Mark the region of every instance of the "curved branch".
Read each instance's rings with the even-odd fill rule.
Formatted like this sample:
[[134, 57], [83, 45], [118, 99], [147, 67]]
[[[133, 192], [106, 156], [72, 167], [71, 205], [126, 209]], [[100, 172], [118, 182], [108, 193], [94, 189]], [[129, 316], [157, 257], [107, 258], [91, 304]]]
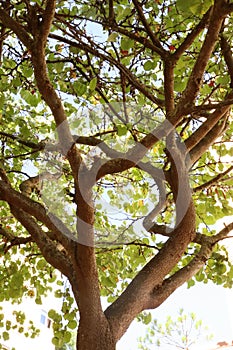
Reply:
[[163, 137], [168, 135], [174, 128], [176, 124], [180, 119], [175, 114], [171, 114], [172, 118], [177, 120], [173, 124], [167, 119], [164, 121], [149, 134], [144, 137], [140, 142], [137, 142], [135, 146], [131, 148], [128, 152], [124, 154], [124, 157], [119, 157], [119, 159], [112, 159], [106, 162], [101, 166], [97, 175], [97, 180], [106, 175], [107, 174], [111, 174], [126, 170], [136, 165], [143, 157], [147, 152], [155, 143], [163, 138]]
[[165, 179], [163, 170], [154, 167], [151, 163], [147, 162], [148, 163], [139, 162], [137, 165], [138, 168], [146, 172], [151, 175], [155, 182], [158, 188], [159, 194], [159, 200], [157, 204], [149, 214], [144, 218], [143, 223], [143, 227], [149, 232], [151, 231], [150, 230], [153, 225], [153, 221], [154, 219], [164, 207], [166, 203], [166, 190], [164, 182]]

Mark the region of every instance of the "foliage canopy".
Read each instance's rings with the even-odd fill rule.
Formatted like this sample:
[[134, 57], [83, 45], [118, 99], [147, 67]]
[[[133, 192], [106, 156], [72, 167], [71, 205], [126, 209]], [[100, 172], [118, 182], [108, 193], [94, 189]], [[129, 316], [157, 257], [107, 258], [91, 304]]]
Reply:
[[[228, 287], [232, 286], [233, 268], [228, 259], [227, 250], [217, 244], [233, 230], [233, 221], [217, 232], [212, 226], [220, 219], [232, 215], [232, 151], [233, 57], [231, 52], [233, 3], [224, 0], [192, 1], [133, 0], [103, 1], [6, 0], [0, 2], [0, 41], [1, 63], [0, 72], [1, 178], [0, 182], [1, 234], [0, 299], [20, 302], [25, 294], [41, 304], [41, 297], [51, 289], [51, 283], [57, 283], [56, 297], [64, 297], [61, 313], [51, 309], [50, 316], [54, 321], [54, 345], [59, 346], [70, 341], [70, 330], [77, 328], [75, 299], [80, 316], [77, 341], [77, 349], [111, 350], [137, 315], [147, 323], [149, 316], [143, 310], [156, 308], [175, 290], [187, 280], [190, 287], [197, 281], [211, 281]], [[64, 288], [54, 269], [59, 270], [68, 279], [73, 291], [73, 296]], [[110, 305], [103, 313], [100, 300], [101, 295], [107, 297]], [[1, 316], [1, 324], [5, 327], [7, 321]]]

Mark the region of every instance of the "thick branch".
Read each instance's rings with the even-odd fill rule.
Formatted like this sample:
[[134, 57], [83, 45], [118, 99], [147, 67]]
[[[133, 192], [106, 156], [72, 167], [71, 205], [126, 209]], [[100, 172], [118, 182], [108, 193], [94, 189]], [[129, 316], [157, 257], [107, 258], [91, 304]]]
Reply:
[[174, 65], [170, 57], [170, 55], [168, 55], [165, 60], [164, 63], [164, 84], [165, 102], [166, 114], [168, 115], [173, 111], [174, 107]]
[[0, 181], [0, 199], [5, 201], [11, 206], [20, 208], [27, 213], [33, 216], [38, 220], [42, 222], [45, 226], [53, 232], [55, 236], [57, 241], [58, 241], [63, 245], [65, 249], [69, 249], [72, 238], [72, 234], [62, 222], [52, 214], [52, 221], [50, 218], [45, 208], [40, 204], [32, 200], [20, 193], [16, 191], [3, 181]]
[[199, 54], [197, 58], [191, 74], [188, 81], [186, 88], [179, 102], [178, 107], [179, 110], [183, 110], [191, 105], [195, 99], [200, 89], [203, 76], [204, 73], [212, 52], [218, 39], [218, 35], [219, 35], [224, 18], [226, 15], [225, 7], [226, 3], [225, 0], [216, 0], [212, 9], [211, 14], [210, 20], [207, 33]]
[[147, 308], [152, 309], [156, 308], [162, 304], [176, 289], [182, 285], [196, 274], [204, 265], [210, 256], [213, 250], [215, 244], [221, 240], [227, 238], [228, 234], [233, 230], [233, 222], [224, 227], [219, 233], [213, 236], [207, 236], [199, 235], [199, 244], [201, 244], [200, 250], [191, 261], [190, 263], [181, 269], [173, 275], [165, 280], [161, 285], [155, 285], [155, 287], [148, 302]]
[[11, 206], [12, 213], [17, 220], [25, 227], [36, 243], [41, 251], [46, 260], [53, 266], [59, 270], [68, 277], [70, 276], [72, 269], [69, 260], [68, 256], [63, 254], [57, 247], [55, 243], [49, 239], [47, 235], [30, 215], [26, 213], [14, 206]]
[[[119, 339], [137, 314], [147, 307], [148, 303], [155, 286], [161, 284], [164, 278], [178, 262], [186, 249], [188, 244], [193, 240], [195, 233], [195, 214], [193, 204], [191, 203], [182, 222], [180, 224], [173, 232], [172, 236], [168, 240], [156, 256], [143, 268], [129, 285], [123, 293], [113, 304], [109, 306], [105, 313], [110, 323], [115, 331], [115, 335], [116, 339]], [[114, 325], [118, 325], [117, 329]], [[163, 264], [165, 260], [167, 263]]]
[[185, 51], [186, 50], [191, 46], [196, 37], [200, 34], [202, 30], [208, 26], [210, 16], [212, 8], [213, 7], [211, 7], [202, 18], [201, 20], [187, 36], [181, 44], [177, 49], [173, 55], [173, 59], [176, 61], [180, 58]]
[[48, 35], [49, 35], [51, 25], [54, 17], [56, 6], [56, 1], [54, 0], [47, 0], [46, 2], [46, 6], [44, 11], [41, 26], [41, 36], [40, 40], [42, 40], [44, 44], [46, 43]]
[[15, 33], [25, 46], [29, 49], [31, 49], [33, 41], [31, 37], [27, 32], [23, 26], [18, 23], [18, 22], [11, 18], [7, 12], [1, 9], [0, 10], [0, 19], [4, 26], [10, 29]]
[[205, 263], [211, 255], [213, 248], [213, 246], [209, 244], [204, 244], [200, 250], [195, 256], [190, 263], [181, 269], [169, 278], [164, 281], [161, 286], [156, 286], [151, 294], [151, 298], [148, 301], [147, 309], [152, 309], [156, 308], [162, 304], [176, 289], [182, 285], [191, 278], [203, 267]]

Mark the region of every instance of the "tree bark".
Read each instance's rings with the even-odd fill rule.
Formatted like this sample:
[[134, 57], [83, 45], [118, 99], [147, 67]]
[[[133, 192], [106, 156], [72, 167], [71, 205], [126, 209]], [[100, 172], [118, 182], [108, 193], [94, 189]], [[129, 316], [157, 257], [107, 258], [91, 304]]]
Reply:
[[77, 335], [77, 350], [116, 350], [116, 342], [114, 336], [106, 319], [104, 315], [100, 317], [94, 317], [91, 315], [92, 322], [88, 323], [80, 319], [78, 334]]

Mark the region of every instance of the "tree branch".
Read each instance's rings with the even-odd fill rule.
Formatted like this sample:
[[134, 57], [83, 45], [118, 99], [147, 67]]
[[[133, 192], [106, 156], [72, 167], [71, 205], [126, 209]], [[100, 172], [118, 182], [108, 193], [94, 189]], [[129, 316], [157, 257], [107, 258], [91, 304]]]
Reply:
[[205, 137], [193, 148], [189, 154], [189, 157], [187, 166], [190, 168], [203, 154], [213, 143], [215, 139], [219, 137], [226, 129], [227, 128], [227, 124], [228, 114], [226, 114], [224, 118], [209, 131]]
[[226, 64], [228, 68], [228, 72], [230, 76], [231, 80], [230, 87], [233, 88], [233, 59], [230, 45], [229, 44], [224, 36], [223, 32], [221, 35], [220, 43], [223, 56], [225, 60]]
[[60, 251], [55, 243], [49, 239], [47, 235], [30, 215], [24, 212], [20, 209], [14, 206], [11, 206], [11, 211], [14, 216], [26, 229], [38, 246], [46, 260], [54, 267], [61, 271], [65, 276], [70, 277], [72, 270], [70, 262], [68, 256], [64, 254]]
[[187, 36], [181, 44], [177, 49], [172, 56], [172, 58], [174, 61], [178, 61], [179, 59], [185, 51], [186, 50], [189, 48], [195, 39], [201, 32], [202, 30], [208, 26], [210, 15], [211, 15], [212, 7], [210, 7], [210, 8], [205, 14], [202, 18], [201, 20]]
[[[198, 186], [193, 189], [194, 192], [198, 192], [208, 188], [214, 185], [218, 184], [219, 181], [224, 180], [224, 177], [228, 174], [233, 170], [233, 166], [230, 166], [227, 170], [221, 173], [214, 177], [210, 180], [206, 182], [201, 185]], [[226, 178], [225, 180], [227, 180]]]
[[[12, 247], [16, 245], [19, 245], [28, 243], [33, 241], [33, 238], [30, 236], [26, 237], [22, 237], [16, 236], [10, 232], [4, 229], [3, 228], [1, 224], [0, 225], [0, 235], [1, 235], [5, 238], [6, 242], [6, 247], [4, 250], [5, 253]], [[10, 243], [9, 245], [7, 244]]]
[[211, 14], [207, 33], [199, 54], [196, 60], [195, 64], [193, 68], [186, 87], [180, 99], [178, 104], [177, 109], [181, 111], [188, 110], [192, 104], [196, 97], [200, 89], [203, 76], [206, 66], [210, 58], [212, 52], [218, 39], [218, 35], [219, 35], [224, 18], [226, 16], [225, 5], [226, 5], [225, 0], [215, 0], [213, 8], [211, 11]]
[[[163, 122], [150, 133], [146, 136], [126, 153], [123, 158], [121, 157], [118, 159], [112, 159], [104, 163], [99, 169], [97, 176], [97, 180], [106, 175], [107, 174], [111, 174], [126, 170], [136, 165], [143, 157], [152, 146], [158, 141], [169, 134], [174, 128], [176, 124], [179, 122], [180, 118], [176, 117], [175, 113], [172, 112], [170, 117]], [[173, 119], [175, 125], [174, 125], [168, 120]]]
[[160, 42], [152, 30], [145, 16], [141, 6], [137, 0], [133, 0], [134, 5], [137, 11], [139, 17], [145, 29], [147, 34], [150, 38], [153, 44], [158, 48], [160, 56], [163, 57], [165, 56], [165, 51], [162, 46]]
[[227, 238], [230, 232], [233, 231], [233, 222], [232, 222], [227, 225], [224, 224], [224, 228], [218, 233], [213, 236], [208, 237], [211, 241], [212, 244], [215, 244], [224, 239]]
[[130, 83], [139, 91], [143, 93], [147, 98], [159, 106], [163, 106], [164, 105], [164, 101], [156, 97], [147, 89], [145, 85], [141, 84], [141, 83], [131, 71], [126, 67], [111, 56], [100, 52], [94, 47], [96, 46], [94, 42], [91, 42], [92, 45], [87, 44], [86, 42], [81, 41], [80, 37], [75, 37], [78, 42], [75, 42], [60, 36], [56, 34], [50, 33], [49, 37], [66, 43], [73, 47], [76, 47], [82, 50], [90, 53], [112, 64], [123, 73], [129, 82]]
[[25, 46], [30, 50], [31, 50], [33, 42], [32, 38], [31, 37], [28, 33], [25, 28], [12, 18], [10, 16], [7, 12], [2, 9], [0, 9], [0, 19], [4, 26], [12, 30], [18, 37]]
[[28, 141], [20, 139], [18, 136], [1, 131], [0, 132], [0, 136], [1, 136], [15, 140], [19, 143], [23, 145], [33, 149], [36, 150], [40, 151], [40, 150], [44, 149], [45, 145], [46, 144], [42, 141], [38, 143], [35, 143], [31, 141]]
[[165, 180], [163, 170], [159, 169], [155, 167], [150, 163], [139, 162], [136, 167], [147, 172], [154, 180], [158, 188], [159, 194], [159, 200], [157, 204], [149, 214], [144, 218], [143, 223], [143, 227], [150, 233], [150, 229], [153, 225], [153, 221], [154, 219], [164, 207], [166, 202], [166, 190], [164, 180]]
[[189, 138], [185, 140], [185, 144], [187, 151], [191, 151], [194, 147], [198, 145], [198, 144], [215, 126], [220, 120], [220, 119], [224, 119], [224, 116], [228, 114], [230, 107], [228, 106], [224, 106], [226, 107], [223, 107], [219, 110], [214, 111], [212, 114], [208, 115], [207, 119]]
[[[109, 306], [105, 312], [107, 318], [115, 333], [115, 338], [119, 339], [128, 327], [131, 322], [135, 317], [139, 313], [147, 306], [155, 286], [161, 284], [164, 278], [178, 262], [185, 251], [189, 243], [194, 239], [195, 233], [195, 213], [193, 203], [190, 203], [189, 207], [181, 223], [173, 232], [172, 236], [167, 241], [157, 255], [148, 263], [144, 267], [137, 275], [117, 300]], [[166, 265], [163, 261], [167, 261]], [[117, 323], [118, 327], [114, 327]]]
[[0, 199], [5, 201], [11, 206], [17, 207], [29, 214], [34, 216], [38, 220], [42, 222], [46, 227], [54, 233], [55, 239], [63, 245], [65, 249], [69, 249], [72, 239], [72, 234], [64, 224], [56, 217], [51, 213], [52, 220], [48, 215], [46, 209], [40, 204], [34, 201], [22, 194], [16, 191], [8, 184], [4, 181], [0, 181]]
[[216, 243], [223, 239], [227, 238], [228, 234], [233, 230], [233, 222], [224, 227], [217, 235], [211, 236], [199, 235], [199, 244], [201, 244], [201, 247], [199, 251], [194, 257], [189, 264], [184, 267], [178, 271], [170, 277], [164, 280], [164, 282], [160, 285], [155, 285], [155, 287], [148, 302], [147, 308], [152, 309], [156, 308], [162, 304], [176, 289], [182, 285], [197, 273], [204, 265], [211, 255], [214, 247]]
[[163, 57], [164, 55], [163, 51], [151, 42], [147, 37], [138, 35], [138, 32], [136, 35], [134, 32], [126, 30], [126, 29], [121, 27], [116, 24], [114, 24], [110, 26], [111, 29], [116, 32], [122, 34], [135, 41], [141, 44], [145, 47], [149, 49], [153, 52], [157, 53], [159, 56]]
[[47, 0], [46, 2], [46, 6], [42, 17], [41, 28], [40, 33], [41, 31], [41, 37], [40, 39], [43, 43], [45, 45], [49, 34], [50, 32], [50, 28], [54, 17], [56, 6], [56, 0]]
[[164, 282], [159, 286], [156, 285], [151, 295], [146, 308], [148, 309], [152, 308], [152, 309], [156, 308], [162, 304], [176, 289], [182, 285], [191, 278], [203, 267], [205, 263], [211, 255], [213, 249], [213, 245], [207, 243], [202, 246], [200, 250], [191, 261], [190, 263], [178, 271], [170, 277], [164, 280]]
[[[230, 94], [226, 96], [226, 99], [220, 102], [204, 104], [197, 106], [195, 106], [191, 107], [190, 112], [192, 115], [197, 114], [202, 114], [200, 113], [205, 111], [212, 110], [216, 110], [216, 111], [220, 109], [225, 106], [229, 106], [233, 104], [232, 93], [230, 93]], [[227, 97], [230, 96], [231, 96], [231, 98]]]
[[174, 109], [174, 64], [171, 59], [170, 54], [169, 54], [164, 61], [164, 87], [165, 101], [165, 105], [167, 117]]

